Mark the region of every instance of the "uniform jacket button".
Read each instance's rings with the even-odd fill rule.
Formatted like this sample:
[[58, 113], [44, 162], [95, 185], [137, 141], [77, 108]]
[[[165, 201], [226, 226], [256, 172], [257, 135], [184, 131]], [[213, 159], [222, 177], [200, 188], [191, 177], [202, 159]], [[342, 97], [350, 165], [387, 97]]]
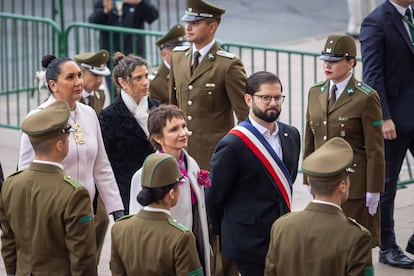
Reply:
[[191, 86], [190, 84], [188, 87], [189, 90], [192, 90], [193, 88], [192, 84]]
[[192, 116], [190, 115], [188, 116], [187, 117], [188, 120], [192, 120]]
[[190, 99], [188, 102], [188, 105], [192, 105], [192, 101]]
[[189, 130], [188, 133], [189, 137], [190, 136], [192, 135], [192, 131]]

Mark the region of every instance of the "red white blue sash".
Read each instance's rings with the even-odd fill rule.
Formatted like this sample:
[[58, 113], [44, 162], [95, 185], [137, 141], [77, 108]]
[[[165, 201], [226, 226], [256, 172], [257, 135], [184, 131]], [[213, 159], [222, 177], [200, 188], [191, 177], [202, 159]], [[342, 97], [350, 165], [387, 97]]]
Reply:
[[269, 144], [254, 126], [250, 122], [244, 121], [232, 129], [229, 133], [233, 134], [240, 138], [259, 160], [269, 173], [276, 184], [277, 187], [281, 193], [286, 204], [289, 209], [291, 208], [292, 188], [292, 182], [291, 177], [286, 167]]

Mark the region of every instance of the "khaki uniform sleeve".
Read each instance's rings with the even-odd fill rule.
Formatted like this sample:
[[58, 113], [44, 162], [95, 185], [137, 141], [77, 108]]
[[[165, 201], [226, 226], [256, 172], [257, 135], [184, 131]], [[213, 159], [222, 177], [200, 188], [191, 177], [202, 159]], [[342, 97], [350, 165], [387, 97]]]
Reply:
[[183, 233], [182, 237], [174, 248], [174, 252], [177, 276], [204, 276], [203, 270], [201, 266], [196, 248], [195, 239], [191, 231], [187, 231]]
[[276, 262], [277, 258], [276, 253], [275, 255], [276, 250], [275, 233], [275, 222], [272, 226], [271, 230], [271, 234], [269, 246], [265, 262], [265, 271], [264, 275], [267, 276], [277, 276]]
[[376, 92], [372, 92], [368, 95], [368, 99], [362, 115], [362, 123], [367, 164], [367, 171], [366, 192], [384, 192], [385, 174], [384, 145], [382, 130], [382, 113], [380, 101], [378, 94]]
[[239, 59], [235, 59], [230, 66], [228, 71], [226, 74], [226, 82], [225, 84], [228, 98], [239, 122], [240, 122], [246, 119], [248, 115], [249, 109], [244, 99], [247, 77], [243, 65]]
[[111, 238], [112, 242], [111, 243], [111, 251], [110, 268], [112, 275], [113, 276], [122, 276], [127, 275], [126, 269], [118, 252], [118, 250], [116, 244], [116, 235], [114, 234], [115, 228], [115, 224], [111, 232]]
[[169, 102], [169, 104], [173, 104], [175, 105], [179, 104], [177, 102], [175, 87], [174, 68], [173, 64], [174, 64], [173, 60], [175, 56], [174, 52], [171, 57], [170, 77], [168, 84]]
[[[306, 112], [306, 123], [305, 128], [304, 147], [303, 160], [308, 156], [315, 150], [314, 145], [314, 136], [311, 129], [309, 119], [309, 109], [310, 99], [308, 96], [308, 104]], [[303, 173], [303, 182], [304, 184], [308, 184], [307, 177], [307, 175]]]
[[369, 273], [373, 271], [372, 262], [371, 236], [369, 232], [365, 231], [355, 240], [349, 255], [348, 265], [346, 273], [347, 276], [374, 275]]
[[68, 203], [65, 213], [65, 223], [66, 233], [65, 242], [68, 249], [71, 263], [71, 275], [83, 275], [87, 276], [92, 275], [97, 275], [96, 241], [93, 216], [90, 199], [88, 192], [85, 188], [81, 188], [74, 192]]
[[1, 251], [5, 267], [7, 274], [12, 274], [13, 276], [16, 272], [16, 267], [17, 257], [15, 237], [8, 220], [5, 211], [2, 197], [0, 196], [0, 221], [2, 230], [1, 241], [2, 244]]

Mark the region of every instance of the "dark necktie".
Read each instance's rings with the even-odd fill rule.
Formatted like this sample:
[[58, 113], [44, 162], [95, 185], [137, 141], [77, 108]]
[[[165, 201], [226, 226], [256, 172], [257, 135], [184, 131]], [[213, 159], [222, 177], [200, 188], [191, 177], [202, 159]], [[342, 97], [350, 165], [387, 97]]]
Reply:
[[86, 98], [88, 98], [88, 105], [92, 107], [93, 107], [94, 103], [94, 96], [92, 95], [90, 95]]
[[332, 89], [331, 90], [331, 95], [328, 102], [328, 111], [330, 111], [336, 100], [336, 93], [337, 89], [336, 85], [333, 85]]
[[191, 67], [191, 73], [193, 74], [199, 64], [199, 60], [200, 54], [197, 50], [194, 54], [194, 61], [192, 66]]
[[411, 36], [411, 42], [414, 42], [414, 29], [412, 17], [412, 13], [411, 8], [407, 8], [405, 14], [406, 18], [407, 16], [407, 22]]

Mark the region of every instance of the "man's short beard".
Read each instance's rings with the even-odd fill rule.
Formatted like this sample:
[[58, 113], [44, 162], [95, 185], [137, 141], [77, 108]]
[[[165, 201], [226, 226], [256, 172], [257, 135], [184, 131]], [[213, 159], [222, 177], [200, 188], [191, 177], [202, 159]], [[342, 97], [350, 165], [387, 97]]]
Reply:
[[[279, 110], [276, 108], [268, 108], [264, 111], [261, 111], [258, 107], [253, 104], [253, 112], [255, 115], [257, 117], [266, 122], [274, 122], [279, 118], [280, 114], [280, 110]], [[265, 112], [270, 109], [274, 109], [275, 111], [276, 112], [269, 115]]]

